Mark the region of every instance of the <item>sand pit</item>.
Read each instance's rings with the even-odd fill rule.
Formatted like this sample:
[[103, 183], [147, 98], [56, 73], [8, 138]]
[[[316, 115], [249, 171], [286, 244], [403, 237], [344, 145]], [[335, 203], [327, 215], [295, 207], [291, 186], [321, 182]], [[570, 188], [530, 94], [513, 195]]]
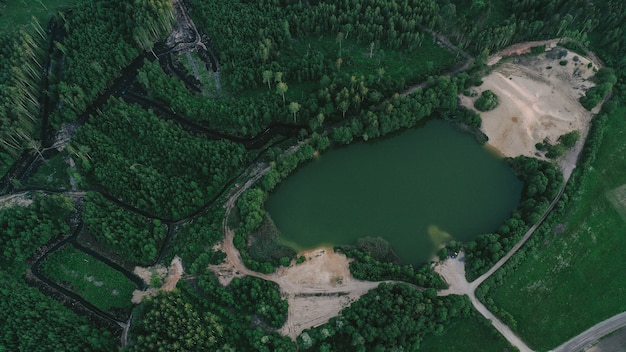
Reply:
[[[490, 90], [498, 95], [500, 103], [494, 110], [480, 113], [483, 121], [482, 130], [489, 138], [488, 144], [504, 156], [513, 157], [521, 155], [546, 159], [536, 148], [535, 144], [547, 141], [555, 145], [560, 136], [571, 131], [579, 131], [581, 136], [578, 144], [572, 151], [582, 146], [592, 114], [584, 109], [578, 101], [588, 88], [594, 85], [590, 80], [597, 66], [586, 58], [562, 48], [557, 47], [538, 56], [510, 58], [508, 62], [502, 64], [485, 77], [481, 86], [472, 88], [479, 95], [486, 90]], [[473, 104], [476, 98], [461, 96], [462, 104], [474, 110]], [[560, 61], [568, 63], [561, 66]]]

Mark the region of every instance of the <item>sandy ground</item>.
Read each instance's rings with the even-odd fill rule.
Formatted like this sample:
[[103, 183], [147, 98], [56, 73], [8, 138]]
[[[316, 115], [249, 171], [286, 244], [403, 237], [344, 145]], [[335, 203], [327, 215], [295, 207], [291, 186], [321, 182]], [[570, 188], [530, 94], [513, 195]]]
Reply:
[[0, 209], [15, 206], [27, 207], [31, 205], [33, 201], [28, 192], [24, 192], [22, 193], [12, 194], [0, 197]]
[[349, 305], [371, 289], [377, 287], [379, 283], [357, 280], [352, 277], [349, 270], [349, 261], [345, 255], [336, 253], [330, 248], [319, 248], [302, 254], [308, 259], [304, 263], [297, 265], [292, 265], [272, 275], [272, 279], [280, 285], [282, 295], [288, 300], [289, 306], [287, 323], [278, 331], [282, 334], [289, 336], [294, 339], [305, 329], [326, 323], [331, 318], [338, 315], [341, 310]]
[[137, 304], [141, 303], [142, 299], [147, 296], [155, 296], [158, 291], [172, 291], [182, 276], [184, 272], [181, 259], [177, 255], [171, 262], [169, 269], [167, 269], [161, 265], [157, 265], [149, 268], [139, 267], [135, 267], [134, 272], [137, 275], [145, 282], [150, 285], [153, 273], [165, 279], [161, 287], [159, 289], [152, 287], [145, 290], [136, 290], [133, 292], [132, 303]]
[[[489, 138], [488, 144], [503, 155], [511, 157], [522, 155], [544, 158], [535, 148], [535, 144], [548, 140], [551, 144], [556, 144], [559, 136], [571, 131], [579, 131], [581, 135], [578, 145], [563, 159], [567, 161], [561, 163], [564, 169], [573, 169], [578, 148], [582, 148], [582, 144], [587, 134], [589, 123], [592, 115], [581, 106], [578, 100], [588, 88], [594, 85], [590, 80], [597, 65], [592, 63], [593, 68], [588, 68], [589, 59], [567, 51], [567, 55], [559, 59], [549, 59], [549, 52], [537, 56], [513, 58], [493, 70], [491, 74], [483, 78], [483, 85], [473, 88], [479, 95], [486, 90], [491, 90], [499, 96], [500, 104], [491, 111], [480, 113], [483, 121], [482, 130]], [[472, 98], [461, 96], [462, 104], [472, 109], [476, 97]], [[567, 60], [567, 65], [563, 66], [559, 64], [559, 60]], [[551, 50], [566, 50], [559, 47]]]

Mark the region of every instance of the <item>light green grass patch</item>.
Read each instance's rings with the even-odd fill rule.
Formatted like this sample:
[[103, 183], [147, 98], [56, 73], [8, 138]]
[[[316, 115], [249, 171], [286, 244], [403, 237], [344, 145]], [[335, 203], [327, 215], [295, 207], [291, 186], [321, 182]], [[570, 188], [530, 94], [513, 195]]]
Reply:
[[68, 288], [103, 311], [123, 311], [129, 313], [132, 308], [131, 300], [133, 290], [138, 289], [136, 285], [120, 272], [100, 261], [69, 245], [51, 254], [43, 264], [43, 272], [52, 280]]
[[[619, 189], [620, 195], [626, 179], [626, 140], [623, 136], [626, 132], [626, 107], [622, 107], [609, 117], [602, 144], [599, 149], [595, 162], [589, 170], [581, 186], [581, 199], [570, 206], [556, 222], [566, 225], [564, 232], [555, 231], [550, 242], [528, 257], [514, 273], [502, 280], [502, 285], [492, 290], [489, 297], [499, 309], [511, 313], [517, 324], [516, 332], [532, 348], [538, 350], [550, 350], [599, 322], [626, 310], [626, 257], [623, 252], [626, 245], [626, 223], [605, 195]], [[484, 283], [490, 287], [495, 287], [493, 278]]]

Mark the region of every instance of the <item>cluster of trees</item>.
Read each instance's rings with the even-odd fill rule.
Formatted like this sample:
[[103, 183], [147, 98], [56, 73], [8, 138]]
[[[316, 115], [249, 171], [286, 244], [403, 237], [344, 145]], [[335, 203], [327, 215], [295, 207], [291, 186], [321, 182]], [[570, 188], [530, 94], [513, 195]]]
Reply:
[[547, 158], [556, 159], [562, 156], [566, 151], [574, 146], [580, 137], [579, 131], [572, 131], [562, 135], [557, 139], [557, 143], [555, 144], [550, 143], [547, 139], [542, 143], [538, 143], [534, 146], [541, 151], [546, 151], [545, 155]]
[[109, 201], [100, 194], [95, 192], [89, 192], [85, 198], [84, 209], [82, 213], [83, 220], [87, 226], [89, 232], [95, 239], [98, 244], [122, 256], [125, 260], [142, 265], [152, 265], [157, 257], [159, 249], [167, 234], [167, 226], [157, 219], [151, 220], [121, 207]]
[[218, 300], [223, 307], [231, 307], [241, 312], [256, 316], [261, 319], [273, 329], [277, 329], [284, 325], [287, 316], [288, 302], [282, 299], [276, 283], [258, 278], [249, 276], [241, 278], [234, 278], [227, 287], [223, 287], [215, 280], [214, 275], [208, 271], [199, 277], [198, 285], [202, 290], [208, 299]]
[[467, 298], [458, 296], [437, 297], [435, 289], [428, 289], [422, 292], [405, 284], [389, 284], [381, 283], [378, 288], [370, 291], [327, 323], [303, 332], [297, 339], [298, 346], [305, 351], [357, 351], [418, 350], [422, 339], [429, 334], [441, 334], [451, 318], [470, 316], [471, 304]]
[[270, 216], [266, 213], [261, 223], [256, 230], [249, 234], [248, 239], [247, 251], [252, 259], [261, 262], [270, 262], [275, 266], [288, 266], [293, 258], [295, 258], [297, 253], [294, 249], [279, 242], [280, 233]]
[[236, 230], [235, 236], [233, 240], [235, 246], [240, 252], [242, 260], [247, 267], [253, 270], [262, 272], [267, 274], [273, 272], [276, 266], [285, 265], [289, 265], [291, 259], [295, 258], [295, 251], [284, 251], [285, 257], [274, 258], [274, 257], [259, 258], [261, 261], [254, 259], [250, 253], [250, 247], [254, 245], [249, 239], [249, 235], [260, 226], [265, 216], [265, 211], [263, 207], [265, 199], [265, 193], [259, 188], [251, 188], [244, 192], [237, 200], [237, 208], [240, 221], [239, 225]]
[[290, 339], [270, 330], [267, 324], [282, 325], [286, 315], [286, 302], [281, 300], [275, 284], [248, 277], [234, 280], [229, 287], [222, 287], [212, 273], [204, 272], [198, 278], [198, 290], [183, 282], [179, 283], [180, 291], [163, 292], [140, 306], [137, 318], [138, 323], [132, 326], [129, 338], [130, 344], [124, 350], [131, 351], [161, 350], [174, 351], [202, 350], [229, 351], [261, 351], [265, 352], [280, 351], [296, 351], [296, 346]]
[[497, 95], [493, 91], [489, 90], [485, 90], [478, 99], [474, 102], [474, 106], [477, 110], [482, 111], [488, 111], [492, 110], [499, 104], [499, 100]]
[[420, 46], [425, 34], [421, 31], [421, 27], [432, 28], [440, 18], [438, 14], [439, 7], [436, 1], [432, 0], [424, 1], [413, 0], [407, 1], [396, 1], [370, 0], [364, 1], [350, 0], [338, 3], [333, 1], [307, 1], [297, 2], [290, 7], [291, 11], [289, 21], [297, 36], [301, 37], [313, 34], [320, 35], [330, 33], [336, 34], [339, 47], [339, 56], [341, 56], [341, 41], [351, 36], [361, 43], [367, 44], [374, 43], [383, 43], [391, 49], [416, 49]]
[[225, 255], [222, 251], [213, 251], [213, 246], [224, 237], [222, 222], [225, 215], [225, 209], [212, 203], [203, 213], [196, 216], [192, 223], [186, 224], [179, 228], [176, 239], [173, 243], [173, 248], [168, 252], [171, 256], [178, 255], [186, 265], [190, 273], [194, 274], [205, 271], [209, 264], [218, 264], [224, 259]]
[[42, 73], [45, 69], [45, 53], [46, 33], [37, 21], [33, 19], [30, 26], [13, 33], [1, 33], [0, 38], [0, 167], [11, 160], [10, 156], [18, 155], [24, 148], [40, 149], [39, 137], [42, 78]]
[[107, 0], [82, 2], [66, 15], [61, 15], [64, 19], [63, 24], [66, 34], [63, 40], [54, 44], [63, 54], [64, 68], [61, 76], [56, 78], [55, 83], [50, 88], [50, 93], [53, 98], [58, 97], [58, 107], [51, 117], [52, 122], [58, 126], [61, 122], [72, 121], [86, 109], [120, 74], [143, 50], [152, 50], [154, 43], [169, 34], [174, 18], [170, 0], [112, 2]]
[[245, 150], [243, 146], [227, 141], [210, 141], [191, 135], [175, 124], [158, 118], [152, 112], [116, 99], [112, 99], [101, 112], [79, 130], [76, 136], [76, 150], [83, 151], [79, 160], [82, 170], [88, 174], [95, 183], [101, 185], [111, 195], [137, 208], [159, 217], [171, 219], [177, 219], [188, 215], [206, 204], [217, 195], [223, 186], [242, 166]]
[[30, 206], [26, 207], [16, 206], [0, 209], [0, 228], [2, 232], [0, 239], [0, 247], [2, 251], [0, 258], [5, 264], [9, 265], [14, 262], [22, 263], [40, 247], [57, 236], [69, 234], [70, 228], [66, 221], [67, 217], [74, 212], [74, 207], [70, 199], [61, 196], [49, 195], [35, 198]]
[[442, 20], [439, 24], [439, 28], [453, 37], [460, 46], [479, 53], [486, 49], [493, 52], [508, 45], [519, 41], [560, 37], [565, 37], [586, 41], [586, 36], [593, 27], [597, 25], [599, 19], [587, 15], [594, 12], [594, 6], [584, 0], [533, 0], [518, 2], [492, 2], [475, 0], [461, 5], [454, 1], [450, 1], [441, 7]]
[[524, 183], [524, 188], [522, 193], [521, 202], [518, 208], [504, 224], [494, 234], [482, 234], [466, 245], [466, 275], [471, 282], [490, 268], [515, 245], [532, 225], [538, 221], [560, 190], [563, 183], [563, 175], [554, 165], [548, 162], [526, 157], [520, 156], [509, 160], [510, 164]]
[[285, 19], [284, 10], [277, 1], [245, 1], [209, 2], [198, 0], [193, 0], [191, 3], [196, 21], [206, 32], [210, 34], [219, 56], [220, 67], [228, 77], [228, 88], [236, 92], [246, 88], [253, 88], [263, 85], [261, 74], [265, 69], [269, 69], [269, 63], [276, 60], [280, 56], [283, 49], [291, 45], [290, 23]]
[[413, 284], [422, 287], [429, 287], [441, 289], [447, 286], [440, 276], [434, 273], [428, 264], [416, 269], [409, 265], [401, 265], [389, 260], [388, 258], [380, 259], [375, 258], [371, 251], [364, 250], [357, 245], [356, 247], [348, 246], [340, 246], [335, 249], [354, 259], [349, 265], [351, 274], [358, 279], [372, 281], [397, 280]]
[[[454, 77], [440, 77], [429, 80], [428, 88], [420, 89], [409, 95], [401, 96], [397, 94], [377, 107], [373, 107], [341, 127], [334, 129], [332, 136], [333, 141], [343, 144], [350, 144], [354, 137], [360, 137], [366, 140], [383, 136], [400, 129], [414, 126], [417, 122], [438, 112], [443, 116], [455, 113], [458, 109], [457, 102], [457, 93], [469, 84], [468, 76], [463, 73]], [[462, 111], [461, 116], [468, 115]]]
[[83, 317], [77, 315], [52, 298], [25, 283], [19, 275], [9, 274], [3, 268], [0, 272], [0, 319], [3, 323], [0, 332], [0, 350], [11, 351], [111, 351], [115, 349], [115, 339], [109, 331], [92, 325]]
[[253, 136], [260, 132], [271, 122], [283, 122], [291, 120], [289, 113], [283, 106], [280, 96], [273, 94], [265, 94], [262, 99], [246, 98], [230, 98], [215, 100], [208, 99], [200, 94], [193, 94], [186, 87], [183, 82], [173, 77], [167, 76], [158, 63], [145, 60], [143, 65], [138, 74], [138, 80], [149, 96], [166, 103], [174, 111], [187, 119], [201, 124], [209, 128], [219, 130], [236, 136]]
[[601, 68], [593, 77], [595, 84], [597, 85], [587, 90], [584, 96], [580, 98], [580, 102], [587, 110], [591, 110], [596, 107], [601, 100], [609, 93], [617, 82], [617, 77], [614, 70], [610, 68]]
[[0, 242], [2, 268], [0, 272], [0, 319], [3, 323], [0, 332], [0, 350], [15, 351], [48, 351], [52, 350], [75, 351], [109, 351], [114, 349], [115, 344], [111, 333], [104, 329], [93, 326], [84, 318], [77, 315], [52, 298], [47, 296], [34, 287], [29, 286], [24, 280], [25, 261], [40, 247], [52, 239], [62, 235], [69, 235], [70, 229], [66, 219], [74, 212], [73, 204], [69, 199], [59, 196], [36, 197], [30, 205], [5, 207], [0, 210], [0, 227], [1, 231]]
[[132, 326], [130, 344], [121, 350], [128, 352], [161, 351], [218, 351], [224, 344], [223, 338], [224, 327], [220, 319], [210, 312], [199, 310], [181, 295], [178, 289], [170, 292], [162, 291], [155, 296], [146, 298]]

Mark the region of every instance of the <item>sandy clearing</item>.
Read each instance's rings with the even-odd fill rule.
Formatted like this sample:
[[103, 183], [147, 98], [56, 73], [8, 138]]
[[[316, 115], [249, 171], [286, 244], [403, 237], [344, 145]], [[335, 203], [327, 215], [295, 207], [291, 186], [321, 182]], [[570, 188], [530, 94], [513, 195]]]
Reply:
[[159, 289], [152, 287], [145, 290], [134, 290], [132, 300], [133, 305], [141, 303], [142, 299], [147, 296], [155, 296], [160, 291], [172, 291], [176, 286], [176, 285], [183, 275], [184, 271], [180, 257], [176, 256], [171, 262], [169, 269], [167, 271], [167, 276], [165, 276], [166, 269], [161, 265], [157, 265], [151, 268], [135, 267], [134, 272], [137, 275], [148, 284], [150, 284], [153, 273], [163, 278], [165, 277], [165, 281]]
[[33, 200], [28, 192], [21, 193], [11, 194], [4, 196], [0, 197], [0, 209], [5, 208], [16, 206], [24, 207], [28, 207], [32, 204]]
[[282, 334], [289, 336], [294, 340], [303, 330], [326, 323], [331, 318], [338, 315], [340, 311], [348, 306], [370, 290], [378, 286], [378, 282], [363, 281], [354, 279], [349, 271], [349, 260], [345, 255], [334, 252], [331, 248], [320, 248], [299, 254], [308, 258], [305, 262], [297, 265], [293, 264], [288, 268], [284, 268], [271, 275], [271, 279], [279, 284], [282, 295], [288, 300], [289, 305], [287, 322], [278, 332]]
[[[592, 114], [584, 109], [578, 101], [587, 89], [595, 85], [590, 80], [597, 65], [592, 62], [592, 68], [587, 67], [591, 60], [559, 47], [553, 49], [567, 54], [561, 58], [553, 58], [555, 53], [547, 52], [537, 56], [515, 58], [499, 66], [483, 79], [483, 85], [473, 88], [479, 95], [486, 90], [491, 90], [499, 96], [500, 104], [494, 110], [480, 113], [483, 121], [482, 130], [489, 138], [488, 145], [503, 155], [510, 157], [522, 155], [544, 159], [543, 154], [538, 154], [535, 145], [546, 140], [556, 144], [558, 137], [570, 131], [579, 131], [581, 135], [579, 146], [573, 148], [573, 152], [564, 157], [561, 163], [564, 170], [571, 172], [575, 164], [578, 148], [582, 148], [582, 144], [587, 134]], [[472, 109], [475, 98], [461, 96], [462, 105]], [[563, 66], [558, 63], [562, 60], [567, 60], [567, 65]]]

